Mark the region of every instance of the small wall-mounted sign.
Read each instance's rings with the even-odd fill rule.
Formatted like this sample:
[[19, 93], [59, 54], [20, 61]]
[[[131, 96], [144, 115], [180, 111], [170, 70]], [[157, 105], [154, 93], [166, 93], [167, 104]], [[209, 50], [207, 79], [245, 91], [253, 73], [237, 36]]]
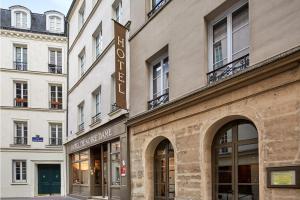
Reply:
[[267, 168], [267, 179], [268, 183], [267, 184], [268, 188], [295, 188], [300, 189], [300, 166], [289, 166], [285, 167], [273, 167]]
[[40, 137], [40, 135], [36, 135], [35, 137], [32, 137], [32, 142], [43, 142], [43, 137]]

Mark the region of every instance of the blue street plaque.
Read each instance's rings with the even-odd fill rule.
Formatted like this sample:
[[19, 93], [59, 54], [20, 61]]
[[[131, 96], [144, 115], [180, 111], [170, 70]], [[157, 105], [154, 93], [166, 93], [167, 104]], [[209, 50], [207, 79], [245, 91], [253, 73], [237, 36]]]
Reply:
[[38, 135], [34, 136], [36, 137], [32, 137], [32, 142], [43, 142], [43, 137], [41, 137]]

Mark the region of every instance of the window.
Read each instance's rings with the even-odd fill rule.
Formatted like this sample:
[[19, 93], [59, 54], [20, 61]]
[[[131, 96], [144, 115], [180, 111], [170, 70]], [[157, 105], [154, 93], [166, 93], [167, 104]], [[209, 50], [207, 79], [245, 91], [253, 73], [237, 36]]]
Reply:
[[75, 185], [85, 184], [88, 185], [89, 175], [89, 151], [84, 151], [74, 154], [71, 155], [72, 169], [72, 184]]
[[83, 51], [79, 54], [79, 62], [80, 70], [79, 68], [80, 74], [80, 76], [83, 76], [85, 72], [85, 50], [81, 50]]
[[62, 86], [60, 85], [50, 85], [50, 108], [53, 109], [62, 109]]
[[97, 122], [101, 120], [101, 89], [99, 88], [93, 92], [93, 96], [94, 106], [94, 116], [92, 118], [92, 123], [93, 123]]
[[50, 32], [62, 32], [61, 27], [62, 23], [62, 19], [60, 17], [54, 16], [50, 16], [49, 19], [50, 22], [49, 29]]
[[154, 194], [155, 192], [154, 199], [157, 200], [174, 200], [175, 198], [175, 169], [174, 150], [170, 141], [166, 139], [161, 142], [157, 147], [155, 151], [154, 160]]
[[219, 130], [214, 139], [212, 147], [213, 156], [212, 165], [214, 169], [213, 180], [213, 188], [214, 193], [213, 198], [215, 200], [225, 200], [230, 199], [234, 200], [245, 199], [259, 200], [259, 174], [258, 151], [258, 136], [256, 128], [251, 122], [244, 120], [237, 120], [239, 121], [234, 121], [227, 124]]
[[151, 10], [148, 14], [148, 17], [151, 17], [155, 12], [156, 14], [156, 11], [160, 9], [163, 5], [165, 5], [168, 0], [150, 0], [151, 2]]
[[27, 47], [21, 46], [17, 46], [13, 47], [15, 48], [15, 56], [14, 67], [16, 70], [20, 70], [25, 71], [27, 70]]
[[49, 72], [52, 73], [62, 74], [62, 51], [60, 50], [49, 50]]
[[13, 182], [26, 182], [27, 180], [27, 172], [26, 161], [22, 160], [14, 160], [13, 163]]
[[210, 61], [211, 69], [215, 70], [222, 67], [228, 63], [230, 63], [248, 54], [249, 54], [249, 23], [248, 8], [248, 4], [245, 4], [241, 6], [236, 6], [227, 12], [225, 16], [221, 17], [216, 20], [212, 22], [209, 28], [210, 34], [211, 58]]
[[96, 49], [96, 57], [97, 57], [99, 56], [101, 51], [102, 51], [103, 45], [102, 30], [100, 30], [100, 31], [96, 37], [95, 39]]
[[115, 20], [120, 23], [121, 23], [122, 17], [122, 2], [121, 1], [117, 3], [114, 10], [115, 10]]
[[27, 122], [21, 121], [15, 121], [14, 124], [15, 127], [15, 131], [14, 144], [21, 145], [26, 145], [27, 143], [28, 135], [28, 131]]
[[116, 104], [116, 85], [115, 74], [112, 74], [111, 77], [111, 112], [117, 111], [119, 109]]
[[111, 177], [111, 184], [114, 185], [120, 185], [121, 182], [120, 169], [121, 171], [120, 166], [120, 141], [116, 141], [118, 142], [111, 143]]
[[79, 28], [80, 30], [83, 25], [85, 21], [85, 2], [83, 2], [79, 10], [79, 16], [78, 14], [79, 18], [79, 24], [78, 22], [79, 26]]
[[15, 106], [20, 107], [28, 107], [28, 87], [26, 82], [15, 82]]
[[168, 57], [163, 57], [165, 58], [161, 59], [153, 64], [152, 71], [152, 100], [148, 102], [148, 108], [151, 109], [168, 101], [169, 99], [169, 66], [168, 61], [169, 63]]
[[60, 123], [50, 123], [50, 133], [49, 144], [52, 145], [62, 145], [62, 124]]
[[27, 28], [27, 15], [26, 13], [21, 11], [17, 11], [16, 13], [15, 11], [15, 26], [18, 28]]
[[84, 104], [83, 102], [79, 105], [78, 106], [78, 131], [83, 131], [84, 129]]

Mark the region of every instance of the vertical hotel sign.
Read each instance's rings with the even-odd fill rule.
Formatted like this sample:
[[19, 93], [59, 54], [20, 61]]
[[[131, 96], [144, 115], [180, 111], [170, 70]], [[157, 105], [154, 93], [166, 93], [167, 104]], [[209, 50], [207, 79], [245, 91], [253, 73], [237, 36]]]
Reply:
[[123, 109], [127, 109], [126, 102], [126, 28], [122, 25], [115, 21], [114, 22], [115, 42], [115, 77], [116, 85], [115, 83], [116, 89], [116, 106]]

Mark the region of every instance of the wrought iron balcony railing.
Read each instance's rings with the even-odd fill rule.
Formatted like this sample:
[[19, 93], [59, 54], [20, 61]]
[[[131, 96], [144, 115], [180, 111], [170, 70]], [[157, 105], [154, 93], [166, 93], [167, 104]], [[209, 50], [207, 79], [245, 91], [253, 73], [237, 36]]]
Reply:
[[48, 69], [49, 73], [62, 74], [62, 66], [60, 66], [53, 64], [48, 64]]
[[50, 101], [49, 104], [50, 109], [62, 109], [62, 102], [56, 101]]
[[79, 132], [84, 130], [84, 122], [78, 125], [78, 132]]
[[56, 146], [62, 145], [62, 138], [49, 138], [49, 145]]
[[28, 102], [27, 98], [15, 98], [15, 106], [18, 107], [28, 107]]
[[28, 143], [27, 137], [14, 137], [14, 144], [21, 145], [27, 145], [27, 141]]
[[24, 62], [14, 61], [14, 69], [22, 71], [27, 71], [27, 62]]
[[225, 79], [225, 78], [233, 75], [240, 71], [245, 70], [248, 66], [249, 68], [249, 54], [246, 55], [241, 57], [229, 63], [225, 64], [225, 65], [214, 70], [208, 73], [207, 72], [208, 84], [211, 84], [220, 80]]
[[92, 117], [92, 124], [96, 123], [97, 122], [101, 121], [101, 113], [97, 113], [96, 115]]
[[167, 4], [165, 3], [169, 0], [162, 0], [156, 4], [148, 14], [147, 14], [149, 18], [155, 13], [156, 13], [156, 11], [160, 9], [164, 4]]
[[169, 94], [168, 92], [164, 94], [160, 96], [159, 96], [156, 98], [149, 101], [148, 102], [148, 110], [152, 109], [169, 101]]

